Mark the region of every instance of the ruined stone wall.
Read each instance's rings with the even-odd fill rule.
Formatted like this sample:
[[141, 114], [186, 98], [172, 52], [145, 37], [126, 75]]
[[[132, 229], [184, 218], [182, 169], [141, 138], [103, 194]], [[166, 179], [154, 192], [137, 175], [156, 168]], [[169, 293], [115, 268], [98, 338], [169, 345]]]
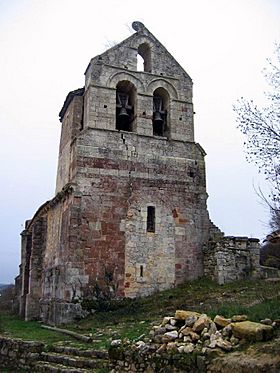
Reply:
[[260, 275], [260, 267], [259, 258], [260, 252], [259, 241], [258, 239], [243, 237], [225, 237], [217, 241], [210, 241], [204, 249], [204, 272], [205, 276], [211, 278], [221, 284], [233, 281], [259, 277]]
[[6, 367], [16, 369], [32, 369], [32, 367], [42, 352], [44, 347], [44, 343], [31, 341], [30, 342], [17, 339], [8, 338], [0, 335], [0, 367], [5, 368]]
[[139, 373], [154, 373], [159, 372], [182, 373], [186, 372], [191, 373], [207, 373], [206, 363], [207, 365], [206, 357], [201, 354], [190, 354], [171, 352], [164, 352], [156, 353], [156, 351], [145, 351], [134, 350], [128, 346], [110, 347], [109, 350], [110, 367], [114, 373], [134, 372]]

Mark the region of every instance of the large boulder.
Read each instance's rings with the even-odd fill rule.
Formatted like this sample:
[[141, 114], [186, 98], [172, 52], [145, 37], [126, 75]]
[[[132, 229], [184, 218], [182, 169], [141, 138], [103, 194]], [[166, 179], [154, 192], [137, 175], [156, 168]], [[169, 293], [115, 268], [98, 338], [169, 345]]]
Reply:
[[244, 339], [254, 341], [263, 341], [271, 339], [273, 336], [273, 329], [271, 326], [258, 323], [250, 321], [245, 321], [241, 322], [231, 323], [234, 337], [236, 337], [240, 339]]
[[200, 315], [201, 314], [193, 311], [177, 310], [176, 309], [175, 315], [175, 319], [178, 320], [184, 321], [191, 316], [194, 316], [199, 317]]

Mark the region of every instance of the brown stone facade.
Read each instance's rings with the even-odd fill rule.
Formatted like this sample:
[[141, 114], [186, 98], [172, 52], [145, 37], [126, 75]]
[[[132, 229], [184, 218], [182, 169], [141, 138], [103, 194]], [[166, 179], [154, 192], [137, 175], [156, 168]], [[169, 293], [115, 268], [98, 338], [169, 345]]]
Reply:
[[[85, 291], [97, 283], [102, 287], [105, 273], [110, 274], [116, 297], [144, 296], [159, 290], [170, 288], [188, 279], [195, 279], [203, 275], [203, 250], [213, 226], [209, 219], [206, 203], [207, 199], [205, 176], [204, 150], [194, 140], [192, 92], [192, 80], [158, 40], [138, 21], [132, 25], [136, 32], [118, 45], [91, 60], [85, 72], [85, 87], [69, 93], [59, 115], [62, 123], [55, 198], [41, 206], [22, 234], [22, 254], [20, 280], [20, 312], [26, 319], [39, 318], [51, 323], [67, 322], [80, 312], [76, 300], [84, 296]], [[144, 69], [137, 69], [137, 58], [140, 54], [144, 60]]]

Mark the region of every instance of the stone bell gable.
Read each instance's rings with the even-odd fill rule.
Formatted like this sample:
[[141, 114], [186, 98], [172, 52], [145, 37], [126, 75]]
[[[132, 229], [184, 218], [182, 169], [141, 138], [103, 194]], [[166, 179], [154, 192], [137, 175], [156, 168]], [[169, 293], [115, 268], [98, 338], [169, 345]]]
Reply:
[[[132, 71], [135, 73], [137, 70], [137, 56], [140, 55], [143, 59], [144, 65], [142, 71], [159, 76], [168, 77], [180, 77], [181, 83], [187, 89], [191, 89], [192, 85], [192, 81], [190, 77], [187, 73], [167, 50], [143, 24], [139, 22], [133, 22], [132, 26], [136, 32], [128, 38], [101, 54], [93, 58], [88, 65], [86, 72], [86, 77], [90, 77], [87, 73], [91, 74], [93, 66], [97, 64], [102, 64], [120, 69]], [[99, 72], [97, 76], [101, 76]], [[86, 86], [87, 84], [87, 78], [86, 79]]]
[[[134, 119], [126, 129], [140, 135], [153, 136], [153, 128], [150, 124], [153, 113], [153, 106], [150, 101], [154, 94], [163, 98], [163, 104], [162, 111], [167, 110], [168, 124], [162, 132], [170, 139], [175, 140], [194, 141], [193, 128], [192, 85], [191, 79], [175, 60], [152, 34], [139, 22], [132, 23], [137, 32], [127, 39], [104, 53], [92, 59], [85, 73], [85, 91], [84, 114], [85, 123], [88, 127], [115, 130], [115, 95], [116, 91], [123, 91], [129, 94], [129, 103], [133, 108]], [[144, 64], [142, 71], [137, 71], [137, 55], [143, 56]], [[160, 128], [157, 133], [161, 135]]]
[[[198, 278], [204, 274], [204, 262], [208, 267], [212, 257], [207, 254], [207, 264], [203, 259], [203, 248], [207, 247], [210, 236], [222, 236], [209, 219], [206, 202], [208, 196], [206, 190], [204, 152], [201, 146], [194, 141], [194, 129], [191, 79], [160, 42], [139, 22], [134, 22], [133, 27], [136, 32], [124, 41], [91, 60], [85, 72], [85, 86], [69, 93], [60, 112], [61, 130], [55, 197], [40, 207], [32, 219], [26, 222], [26, 227], [22, 235], [22, 254], [20, 274], [17, 278], [20, 312], [25, 319], [40, 318], [44, 321], [56, 324], [73, 320], [81, 311], [78, 301], [85, 297], [96, 284], [102, 289], [110, 278], [110, 288], [115, 297], [131, 297], [144, 296], [157, 291], [173, 287], [186, 280]], [[141, 55], [144, 67], [139, 68], [137, 61]]]

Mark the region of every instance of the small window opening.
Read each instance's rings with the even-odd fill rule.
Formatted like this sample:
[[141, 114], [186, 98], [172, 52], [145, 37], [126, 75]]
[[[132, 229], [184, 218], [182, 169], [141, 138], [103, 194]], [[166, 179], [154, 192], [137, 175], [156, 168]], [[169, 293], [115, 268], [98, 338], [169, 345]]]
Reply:
[[138, 49], [137, 62], [137, 71], [151, 72], [151, 51], [150, 46], [146, 43], [142, 43], [144, 44], [139, 45]]
[[143, 265], [140, 265], [140, 277], [143, 277]]
[[83, 130], [84, 126], [84, 101], [82, 105], [81, 121], [80, 126], [80, 130]]
[[189, 175], [192, 179], [193, 177], [194, 179], [195, 173], [193, 170], [189, 170]]
[[162, 88], [159, 88], [154, 91], [153, 100], [153, 134], [157, 136], [167, 136], [168, 132], [168, 125], [167, 121], [168, 115], [169, 100], [169, 96], [167, 92]]
[[131, 132], [133, 130], [134, 112], [135, 91], [133, 84], [127, 81], [122, 81], [117, 84], [116, 99], [116, 129], [119, 130], [127, 131]]
[[155, 207], [153, 206], [148, 206], [147, 209], [147, 232], [155, 232]]

